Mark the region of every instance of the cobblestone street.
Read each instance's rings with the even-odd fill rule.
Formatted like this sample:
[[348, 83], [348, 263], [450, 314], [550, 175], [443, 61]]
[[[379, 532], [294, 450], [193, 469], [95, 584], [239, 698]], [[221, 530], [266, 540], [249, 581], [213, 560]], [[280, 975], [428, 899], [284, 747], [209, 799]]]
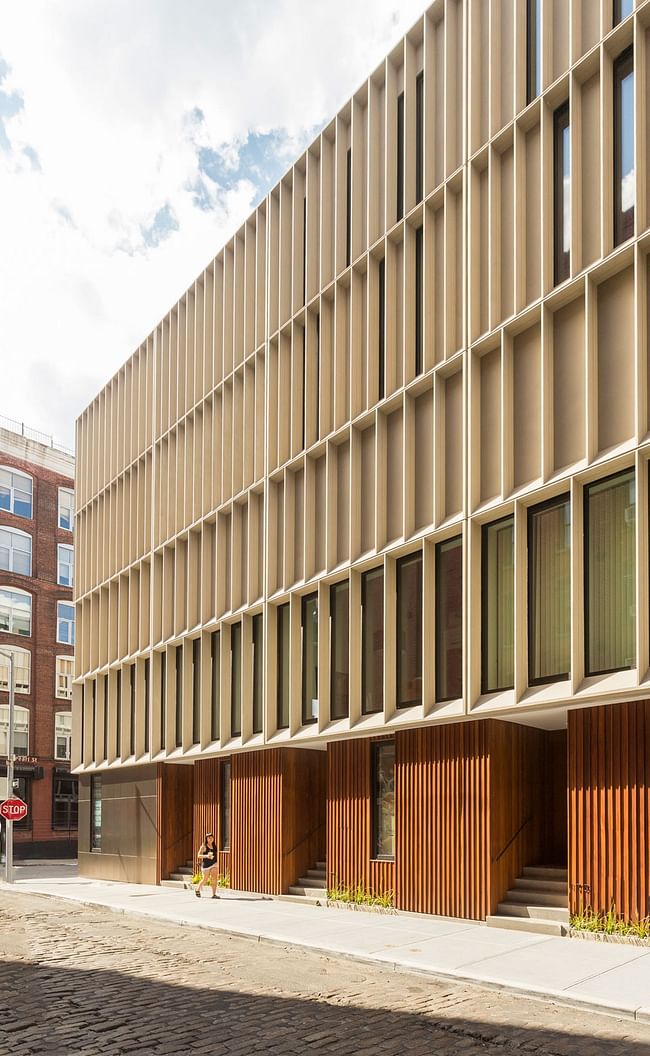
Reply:
[[3, 892], [0, 914], [0, 1054], [68, 1056], [143, 1054], [316, 1054], [409, 1056], [493, 1056], [516, 1053], [574, 1056], [645, 1056], [650, 1053], [650, 1025], [604, 1016], [490, 990], [386, 970], [312, 952], [132, 918], [96, 908], [88, 908], [45, 897]]

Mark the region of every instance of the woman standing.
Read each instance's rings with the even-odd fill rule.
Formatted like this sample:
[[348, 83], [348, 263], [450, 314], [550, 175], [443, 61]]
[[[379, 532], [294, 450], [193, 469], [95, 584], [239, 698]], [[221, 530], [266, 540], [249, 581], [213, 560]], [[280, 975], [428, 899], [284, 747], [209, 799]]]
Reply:
[[202, 877], [195, 889], [195, 896], [201, 898], [201, 890], [206, 881], [209, 881], [212, 888], [212, 899], [217, 898], [216, 890], [218, 878], [217, 850], [213, 835], [210, 831], [205, 836], [204, 840], [198, 852], [197, 858], [201, 869]]

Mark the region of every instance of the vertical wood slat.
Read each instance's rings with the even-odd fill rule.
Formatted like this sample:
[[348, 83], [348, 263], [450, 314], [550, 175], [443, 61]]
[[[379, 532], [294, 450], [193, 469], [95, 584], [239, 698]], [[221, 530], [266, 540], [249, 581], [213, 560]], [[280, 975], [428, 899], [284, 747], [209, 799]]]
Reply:
[[650, 700], [614, 704], [568, 712], [569, 791], [569, 872], [571, 913], [588, 906], [599, 912], [605, 912], [613, 906], [619, 915], [631, 921], [650, 916], [650, 829]]
[[169, 874], [192, 857], [193, 824], [192, 817], [193, 789], [193, 767], [177, 764], [158, 764], [157, 777], [157, 831], [158, 835], [157, 860], [157, 881], [168, 878]]
[[221, 825], [222, 765], [227, 760], [215, 759], [197, 761], [194, 767], [193, 841], [193, 858], [196, 866], [196, 855], [206, 832], [212, 831], [218, 848], [217, 862], [220, 876], [224, 875], [230, 871], [230, 852], [221, 850], [223, 843], [223, 836]]
[[282, 749], [275, 748], [267, 751], [236, 754], [231, 759], [231, 884], [233, 888], [270, 894], [282, 894], [282, 847], [280, 838], [282, 822]]

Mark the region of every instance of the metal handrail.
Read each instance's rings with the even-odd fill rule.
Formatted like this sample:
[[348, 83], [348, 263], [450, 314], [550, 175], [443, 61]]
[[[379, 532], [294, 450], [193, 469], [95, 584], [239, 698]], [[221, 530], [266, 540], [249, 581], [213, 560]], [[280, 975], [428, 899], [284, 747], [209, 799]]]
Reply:
[[498, 862], [500, 859], [506, 852], [525, 827], [532, 821], [533, 815], [529, 815], [522, 823], [516, 831], [511, 837], [502, 849], [493, 860], [494, 863]]
[[321, 829], [325, 827], [325, 822], [321, 822], [316, 827], [311, 830], [292, 847], [288, 851], [284, 852], [284, 858], [288, 857], [291, 854], [303, 843]]

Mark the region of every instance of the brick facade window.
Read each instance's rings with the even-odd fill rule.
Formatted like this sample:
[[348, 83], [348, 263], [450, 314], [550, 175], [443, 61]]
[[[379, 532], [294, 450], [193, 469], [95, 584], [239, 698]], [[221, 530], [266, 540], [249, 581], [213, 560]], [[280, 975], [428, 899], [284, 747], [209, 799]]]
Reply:
[[32, 519], [33, 494], [33, 480], [30, 476], [12, 467], [0, 465], [0, 510], [4, 510], [17, 516]]

